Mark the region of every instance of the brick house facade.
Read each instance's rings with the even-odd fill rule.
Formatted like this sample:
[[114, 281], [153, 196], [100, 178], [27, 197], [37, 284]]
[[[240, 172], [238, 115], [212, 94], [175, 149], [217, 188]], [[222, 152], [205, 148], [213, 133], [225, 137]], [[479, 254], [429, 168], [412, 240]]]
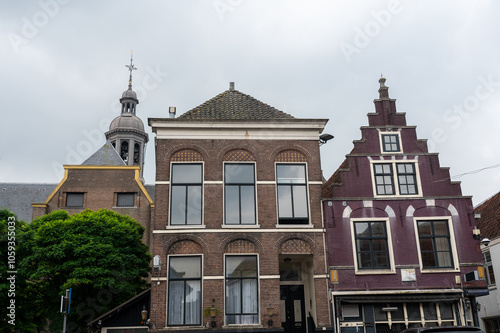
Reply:
[[462, 195], [459, 183], [450, 181], [449, 169], [440, 167], [437, 153], [428, 153], [426, 141], [417, 138], [415, 127], [406, 125], [405, 113], [397, 113], [394, 99], [390, 99], [384, 78], [380, 78], [379, 98], [374, 101], [376, 113], [368, 113], [369, 125], [361, 128], [362, 138], [354, 142], [354, 147], [342, 164], [324, 185], [324, 211], [328, 250], [328, 263], [331, 275], [332, 308], [338, 332], [398, 332], [408, 327], [456, 325], [477, 324], [477, 318], [472, 318], [475, 313], [475, 295], [484, 292], [484, 280], [465, 282], [464, 274], [481, 268], [482, 264], [478, 241], [473, 239], [474, 219], [471, 198]]
[[33, 219], [60, 209], [66, 210], [71, 215], [78, 213], [86, 209], [97, 210], [105, 208], [124, 215], [128, 215], [140, 223], [145, 227], [143, 242], [148, 246], [150, 241], [150, 225], [152, 210], [154, 206], [153, 200], [139, 179], [140, 175], [138, 166], [108, 166], [86, 165], [64, 165], [65, 176], [43, 203], [33, 203]]
[[492, 333], [500, 331], [500, 308], [498, 302], [500, 295], [497, 287], [496, 276], [500, 276], [500, 191], [474, 208], [475, 215], [477, 216], [478, 234], [477, 238], [482, 239], [487, 238], [491, 241], [485, 246], [483, 240], [481, 247], [484, 259], [485, 275], [490, 293], [477, 299], [480, 304], [479, 312], [479, 316], [481, 320], [481, 327], [485, 333]]
[[325, 239], [321, 208], [322, 179], [318, 139], [327, 121], [322, 119], [297, 119], [236, 90], [232, 84], [230, 89], [177, 118], [149, 118], [149, 124], [156, 135], [156, 204], [152, 234], [151, 254], [159, 257], [163, 264], [154, 270], [152, 280], [151, 329], [158, 331], [194, 330], [207, 329], [229, 332], [238, 330], [259, 331], [311, 332], [315, 326], [319, 329], [330, 326], [325, 259]]

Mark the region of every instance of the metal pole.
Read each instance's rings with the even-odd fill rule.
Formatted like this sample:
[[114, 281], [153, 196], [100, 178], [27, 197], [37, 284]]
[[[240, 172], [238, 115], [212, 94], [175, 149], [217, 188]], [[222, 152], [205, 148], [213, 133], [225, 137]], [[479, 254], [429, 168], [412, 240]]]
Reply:
[[63, 333], [66, 333], [66, 326], [67, 316], [65, 313], [64, 317], [63, 326]]

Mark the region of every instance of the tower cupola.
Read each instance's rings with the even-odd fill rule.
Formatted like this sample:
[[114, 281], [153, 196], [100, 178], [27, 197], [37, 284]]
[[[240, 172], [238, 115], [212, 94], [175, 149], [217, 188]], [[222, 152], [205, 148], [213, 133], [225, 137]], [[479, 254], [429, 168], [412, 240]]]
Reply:
[[125, 65], [130, 72], [129, 76], [128, 89], [123, 92], [120, 99], [121, 107], [121, 114], [110, 122], [109, 131], [105, 133], [106, 137], [115, 148], [126, 165], [139, 165], [141, 168], [140, 174], [142, 179], [144, 161], [144, 157], [146, 145], [148, 141], [148, 135], [144, 129], [144, 125], [141, 119], [136, 116], [137, 106], [139, 103], [136, 92], [132, 88], [132, 71], [137, 69], [133, 63], [132, 52], [131, 54], [130, 65]]

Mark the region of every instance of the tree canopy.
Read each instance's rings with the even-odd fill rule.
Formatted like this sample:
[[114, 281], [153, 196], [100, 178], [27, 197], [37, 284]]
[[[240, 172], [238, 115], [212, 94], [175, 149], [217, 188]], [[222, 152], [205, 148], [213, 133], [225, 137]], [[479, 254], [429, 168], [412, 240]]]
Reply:
[[150, 257], [147, 246], [141, 241], [145, 229], [132, 218], [107, 210], [92, 211], [86, 210], [81, 213], [70, 216], [66, 211], [56, 211], [35, 220], [18, 237], [23, 240], [18, 246], [22, 254], [19, 258], [18, 274], [28, 283], [29, 302], [37, 309], [31, 315], [33, 321], [40, 330], [47, 322], [51, 322], [51, 331], [62, 330], [63, 315], [59, 313], [60, 296], [65, 294], [66, 289], [72, 288], [72, 296], [70, 313], [68, 317], [67, 332], [85, 332], [87, 323], [120, 304], [148, 287], [146, 279], [150, 270]]

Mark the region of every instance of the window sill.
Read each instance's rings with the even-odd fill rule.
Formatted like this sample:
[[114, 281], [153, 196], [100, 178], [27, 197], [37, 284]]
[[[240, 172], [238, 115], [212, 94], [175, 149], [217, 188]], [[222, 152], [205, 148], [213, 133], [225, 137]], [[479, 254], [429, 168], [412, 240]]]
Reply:
[[232, 225], [230, 224], [224, 224], [220, 226], [222, 227], [220, 228], [227, 229], [231, 229], [235, 228], [240, 229], [252, 229], [250, 228], [256, 229], [260, 228], [260, 225], [256, 224], [249, 225], [239, 224]]
[[122, 208], [129, 209], [135, 209], [139, 207], [135, 206], [113, 206], [112, 209], [124, 209]]
[[207, 227], [204, 225], [168, 225], [167, 224], [166, 229], [204, 229]]
[[247, 328], [251, 329], [258, 328], [264, 328], [265, 326], [261, 324], [226, 324], [222, 325], [222, 327], [223, 329], [234, 328], [242, 329]]
[[425, 269], [421, 268], [420, 271], [422, 274], [431, 273], [456, 273], [461, 271], [459, 269], [449, 268], [437, 269], [439, 268], [429, 269]]
[[384, 198], [416, 198], [423, 197], [423, 195], [421, 194], [411, 194], [405, 195], [407, 194], [401, 194], [383, 195], [375, 194], [374, 197], [375, 198], [379, 199]]
[[301, 228], [307, 229], [308, 228], [314, 228], [314, 225], [310, 224], [276, 224], [276, 228], [286, 228], [290, 229]]
[[392, 269], [367, 269], [365, 270], [355, 270], [355, 274], [358, 275], [375, 275], [392, 274], [396, 274], [396, 271]]
[[199, 330], [206, 329], [206, 327], [202, 325], [200, 326], [168, 326], [163, 328], [164, 330], [169, 331], [175, 332], [180, 331], [195, 330]]

